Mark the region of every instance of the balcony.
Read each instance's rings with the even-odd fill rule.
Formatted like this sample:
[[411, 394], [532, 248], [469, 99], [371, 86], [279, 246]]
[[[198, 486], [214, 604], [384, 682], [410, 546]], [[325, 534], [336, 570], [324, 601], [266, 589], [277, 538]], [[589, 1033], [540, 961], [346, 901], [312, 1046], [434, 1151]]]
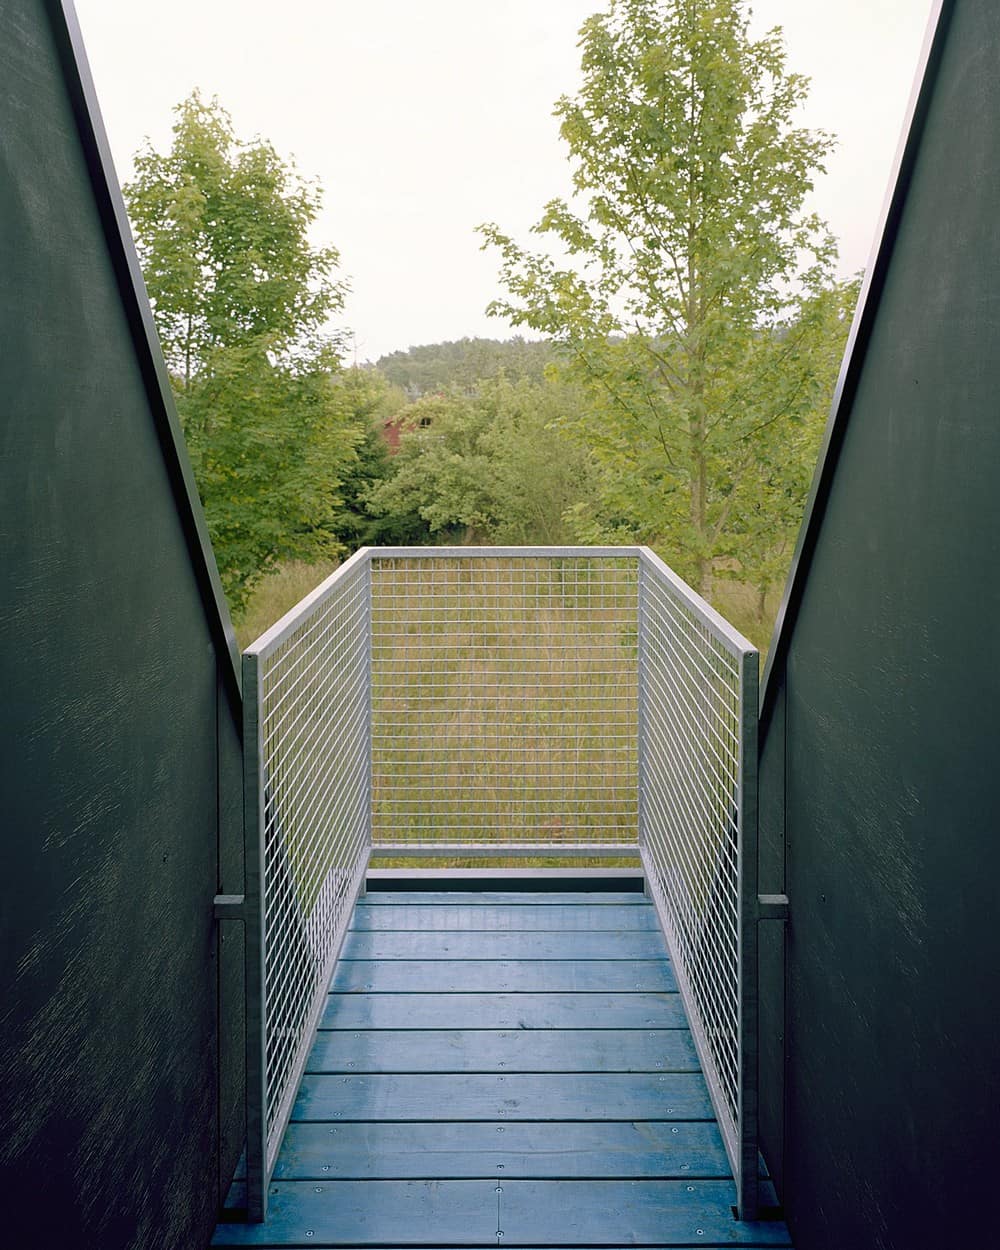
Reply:
[[[218, 901], [219, 915], [242, 918], [247, 928], [247, 1161], [231, 1203], [248, 1221], [220, 1224], [214, 1245], [789, 1244], [783, 1223], [758, 1219], [762, 1205], [756, 1119], [756, 769], [757, 651], [646, 548], [421, 548], [360, 551], [244, 653], [247, 895]], [[481, 870], [476, 891], [452, 874], [380, 876], [372, 863], [507, 864], [505, 889]]]

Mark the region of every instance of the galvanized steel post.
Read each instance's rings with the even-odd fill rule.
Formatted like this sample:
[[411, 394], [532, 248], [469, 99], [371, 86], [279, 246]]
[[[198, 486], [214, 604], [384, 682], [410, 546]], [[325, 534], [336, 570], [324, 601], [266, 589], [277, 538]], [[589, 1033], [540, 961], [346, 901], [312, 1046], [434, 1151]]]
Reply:
[[242, 659], [244, 767], [245, 945], [246, 993], [245, 1019], [246, 1037], [246, 1174], [248, 1219], [257, 1223], [265, 1219], [267, 1207], [266, 1158], [267, 1154], [265, 1057], [266, 1051], [266, 987], [264, 957], [264, 844], [263, 840], [264, 784], [260, 715], [261, 685], [258, 661], [255, 655], [245, 654]]

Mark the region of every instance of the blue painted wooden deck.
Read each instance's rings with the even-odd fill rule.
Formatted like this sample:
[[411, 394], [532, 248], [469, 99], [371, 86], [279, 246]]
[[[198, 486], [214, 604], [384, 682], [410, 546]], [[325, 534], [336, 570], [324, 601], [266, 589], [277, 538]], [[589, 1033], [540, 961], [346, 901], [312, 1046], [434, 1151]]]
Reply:
[[422, 893], [372, 893], [358, 905], [270, 1188], [268, 1221], [263, 1225], [221, 1224], [212, 1246], [324, 1247], [789, 1246], [783, 1222], [738, 1223], [732, 1216], [733, 1182], [654, 911], [642, 894]]

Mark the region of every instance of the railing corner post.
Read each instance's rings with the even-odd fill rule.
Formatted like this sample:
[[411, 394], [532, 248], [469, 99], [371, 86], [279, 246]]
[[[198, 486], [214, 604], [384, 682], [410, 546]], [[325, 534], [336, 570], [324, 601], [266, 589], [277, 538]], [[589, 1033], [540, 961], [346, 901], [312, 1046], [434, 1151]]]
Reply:
[[242, 656], [244, 769], [245, 942], [246, 1126], [247, 1217], [250, 1222], [261, 1222], [266, 1218], [267, 1202], [265, 1028], [265, 993], [263, 921], [264, 839], [263, 827], [264, 807], [261, 732], [261, 679], [258, 658], [254, 653]]
[[[365, 671], [366, 705], [365, 746], [367, 764], [366, 779], [366, 802], [367, 842], [370, 853], [373, 846], [374, 810], [373, 737], [374, 705], [373, 676], [373, 625], [374, 571], [375, 555], [370, 549], [364, 549], [366, 569], [365, 580]], [[361, 894], [365, 892], [365, 880], [362, 879]]]
[[739, 827], [739, 885], [740, 907], [739, 936], [740, 1019], [739, 1134], [738, 1214], [741, 1220], [755, 1220], [759, 1211], [758, 1055], [759, 978], [758, 961], [758, 764], [759, 654], [755, 649], [743, 653], [741, 659]]
[[[645, 798], [647, 767], [647, 699], [646, 648], [647, 644], [646, 601], [646, 567], [643, 548], [637, 554], [636, 626], [637, 640], [637, 841], [640, 852], [644, 845], [646, 830]], [[648, 892], [644, 866], [644, 889]]]

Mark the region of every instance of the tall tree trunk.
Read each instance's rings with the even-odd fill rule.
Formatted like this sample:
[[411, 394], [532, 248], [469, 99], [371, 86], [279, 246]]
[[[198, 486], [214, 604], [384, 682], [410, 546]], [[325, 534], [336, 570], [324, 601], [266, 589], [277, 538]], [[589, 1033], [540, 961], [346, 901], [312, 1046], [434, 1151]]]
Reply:
[[707, 514], [707, 459], [705, 447], [705, 416], [699, 401], [696, 405], [697, 412], [690, 422], [691, 452], [690, 520], [695, 544], [694, 560], [695, 572], [695, 587], [704, 598], [708, 599], [712, 588], [712, 561], [708, 554], [710, 537], [708, 533]]
[[769, 583], [764, 583], [758, 586], [757, 617], [757, 622], [763, 625], [766, 619], [766, 601], [769, 588]]
[[185, 344], [184, 390], [187, 391], [190, 384], [191, 374], [192, 336], [193, 332], [192, 328], [193, 322], [192, 312], [188, 311]]

